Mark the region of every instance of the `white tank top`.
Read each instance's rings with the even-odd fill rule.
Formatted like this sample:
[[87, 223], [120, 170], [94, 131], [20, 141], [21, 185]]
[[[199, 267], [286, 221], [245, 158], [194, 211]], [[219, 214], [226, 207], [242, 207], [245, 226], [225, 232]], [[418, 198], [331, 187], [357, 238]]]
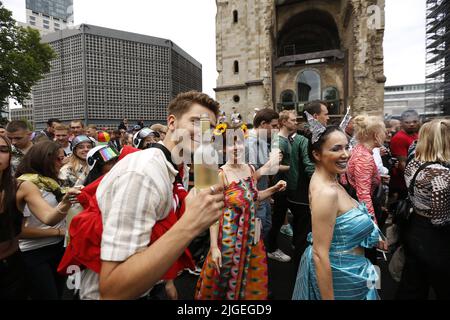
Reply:
[[[54, 237], [50, 237], [30, 239], [23, 239], [19, 240], [19, 247], [22, 252], [41, 248], [47, 246], [59, 243], [65, 238], [62, 236], [56, 236]], [[54, 226], [49, 226], [44, 224], [32, 213], [27, 204], [24, 209], [23, 214], [26, 219], [25, 226], [32, 228], [47, 229], [53, 228], [56, 229], [61, 228], [65, 228], [66, 224], [65, 218]], [[47, 203], [52, 207], [56, 207], [58, 203], [54, 194], [53, 193], [41, 190], [42, 196]]]

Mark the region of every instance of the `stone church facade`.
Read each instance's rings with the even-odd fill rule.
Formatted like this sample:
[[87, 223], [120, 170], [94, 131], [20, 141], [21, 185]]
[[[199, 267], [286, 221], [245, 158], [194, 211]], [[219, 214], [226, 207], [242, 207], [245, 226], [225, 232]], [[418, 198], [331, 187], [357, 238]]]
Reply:
[[216, 22], [216, 58], [218, 75], [216, 91], [216, 98], [228, 116], [237, 110], [247, 122], [251, 122], [256, 108], [270, 107], [280, 111], [284, 109], [296, 109], [300, 114], [306, 102], [317, 99], [326, 100], [332, 116], [338, 118], [345, 112], [346, 106], [351, 105], [353, 113], [383, 114], [384, 86], [386, 79], [384, 75], [383, 58], [384, 14], [385, 0], [216, 0], [217, 9]]

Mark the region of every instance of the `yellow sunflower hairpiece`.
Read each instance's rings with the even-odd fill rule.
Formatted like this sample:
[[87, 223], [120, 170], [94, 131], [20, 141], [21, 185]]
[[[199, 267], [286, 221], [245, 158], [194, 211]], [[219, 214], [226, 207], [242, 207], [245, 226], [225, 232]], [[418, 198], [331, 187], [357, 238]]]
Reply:
[[223, 134], [227, 129], [227, 124], [225, 123], [221, 123], [217, 125], [213, 132], [214, 135], [219, 136]]
[[245, 123], [241, 125], [241, 130], [242, 130], [244, 134], [244, 138], [247, 138], [248, 136], [248, 128], [246, 124]]

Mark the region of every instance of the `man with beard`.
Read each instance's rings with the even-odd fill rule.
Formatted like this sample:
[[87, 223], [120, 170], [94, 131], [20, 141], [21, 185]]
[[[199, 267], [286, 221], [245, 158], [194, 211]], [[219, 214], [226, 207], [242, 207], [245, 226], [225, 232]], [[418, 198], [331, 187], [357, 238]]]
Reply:
[[404, 199], [407, 195], [407, 189], [404, 178], [404, 172], [409, 148], [414, 141], [418, 139], [418, 132], [420, 128], [419, 114], [414, 110], [407, 110], [401, 114], [401, 123], [402, 129], [392, 137], [390, 147], [393, 156], [399, 160], [398, 167], [393, 169], [390, 189], [393, 194], [397, 194], [398, 199]]

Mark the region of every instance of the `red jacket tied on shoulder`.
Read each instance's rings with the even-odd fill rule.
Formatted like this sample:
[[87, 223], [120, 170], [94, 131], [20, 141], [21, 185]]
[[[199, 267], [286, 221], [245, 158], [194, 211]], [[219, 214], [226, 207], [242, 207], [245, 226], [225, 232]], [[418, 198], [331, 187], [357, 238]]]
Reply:
[[[62, 274], [68, 274], [68, 270], [69, 266], [77, 265], [82, 269], [87, 268], [99, 274], [102, 266], [100, 257], [102, 233], [103, 231], [102, 218], [95, 194], [98, 187], [104, 176], [102, 176], [84, 188], [78, 198], [78, 199], [84, 210], [72, 219], [69, 229], [70, 241], [66, 249], [57, 271]], [[149, 245], [155, 242], [171, 228], [181, 217], [185, 209], [184, 202], [187, 192], [180, 182], [173, 183], [173, 190], [174, 206], [166, 218], [157, 222], [153, 227], [149, 241]], [[162, 278], [165, 280], [172, 280], [176, 278], [179, 273], [186, 268], [194, 268], [195, 266], [190, 253], [187, 248], [182, 255], [175, 262]], [[141, 150], [128, 146], [124, 146], [120, 155], [119, 161], [129, 154]]]

